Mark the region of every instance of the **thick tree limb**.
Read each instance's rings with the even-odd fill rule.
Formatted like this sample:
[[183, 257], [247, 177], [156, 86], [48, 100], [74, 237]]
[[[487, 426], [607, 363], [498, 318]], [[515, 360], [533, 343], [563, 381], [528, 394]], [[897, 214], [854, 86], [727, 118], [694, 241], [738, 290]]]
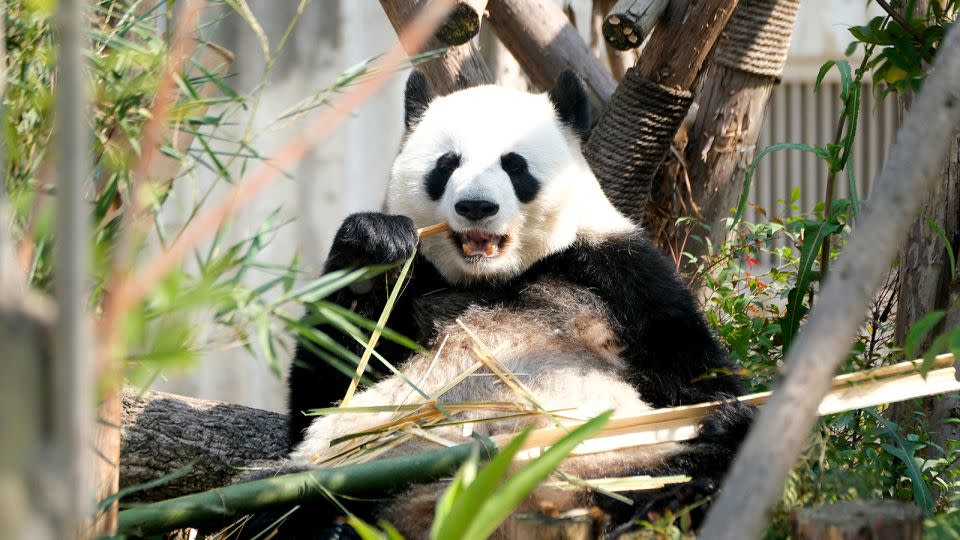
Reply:
[[[423, 63], [419, 66], [426, 76], [432, 88], [441, 95], [480, 84], [492, 84], [494, 81], [490, 71], [474, 45], [469, 41], [463, 45], [450, 47], [440, 56]], [[380, 2], [393, 27], [399, 35], [403, 28], [413, 19], [422, 3], [415, 0], [381, 0]], [[421, 49], [425, 51], [438, 50], [447, 46], [439, 40], [433, 38]], [[412, 55], [421, 51], [406, 51]]]
[[852, 336], [862, 322], [865, 307], [886, 274], [902, 237], [940, 169], [954, 130], [960, 122], [960, 28], [953, 27], [942, 44], [938, 59], [905, 123], [901, 128], [869, 202], [869, 210], [858, 225], [821, 290], [820, 299], [788, 355], [785, 379], [759, 416], [733, 464], [724, 488], [708, 515], [700, 538], [729, 539], [759, 538], [764, 530], [771, 510], [778, 499], [786, 477], [815, 421], [817, 404], [829, 388], [833, 372], [848, 352]]
[[597, 111], [610, 100], [616, 86], [611, 76], [580, 36], [560, 7], [554, 0], [496, 0], [488, 4], [489, 25], [539, 89], [550, 90], [564, 69], [572, 69], [582, 77], [591, 95], [592, 108]]
[[288, 454], [288, 441], [286, 417], [280, 414], [227, 403], [203, 400], [150, 391], [140, 395], [128, 388], [123, 395], [120, 483], [122, 489], [162, 478], [182, 467], [193, 464], [188, 474], [169, 483], [125, 497], [123, 502], [142, 502], [159, 500], [224, 486], [244, 467], [255, 461], [280, 459]]

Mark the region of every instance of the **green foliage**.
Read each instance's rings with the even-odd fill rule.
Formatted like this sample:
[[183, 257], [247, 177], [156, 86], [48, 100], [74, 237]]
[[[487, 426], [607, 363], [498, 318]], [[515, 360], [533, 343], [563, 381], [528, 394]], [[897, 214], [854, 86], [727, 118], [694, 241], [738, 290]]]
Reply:
[[[98, 315], [115, 284], [109, 281], [117, 264], [134, 268], [183, 233], [222, 187], [238, 182], [253, 163], [260, 161], [253, 124], [265, 84], [256, 85], [251, 95], [240, 95], [231, 88], [226, 69], [209, 69], [192, 57], [176, 81], [180, 93], [168, 120], [178, 137], [193, 137], [193, 144], [183, 153], [164, 139], [159, 153], [181, 163], [175, 177], [157, 180], [138, 192], [131, 174], [142, 150], [139, 146], [166, 60], [170, 36], [159, 29], [168, 23], [164, 0], [98, 0], [90, 6], [89, 46], [93, 169], [79, 173], [90, 189], [93, 264], [90, 309]], [[227, 224], [152, 290], [121, 320], [124, 375], [134, 383], [145, 384], [162, 371], [185, 369], [205, 350], [240, 347], [265, 357], [274, 373], [280, 377], [280, 358], [289, 355], [290, 333], [346, 373], [353, 373], [358, 359], [323, 332], [299, 323], [301, 305], [315, 303], [331, 329], [364, 339], [375, 323], [353, 314], [337, 311], [322, 299], [356, 280], [373, 278], [387, 270], [382, 267], [347, 273], [334, 273], [314, 280], [302, 270], [297, 255], [285, 264], [263, 263], [272, 240], [290, 223], [276, 210], [253, 232], [240, 238]], [[29, 285], [47, 292], [52, 287], [53, 201], [51, 140], [53, 97], [56, 87], [51, 2], [13, 0], [5, 6], [8, 81], [0, 121], [5, 151], [3, 166], [4, 189], [13, 209], [13, 226]], [[369, 60], [347, 69], [330, 87], [307, 95], [294, 107], [264, 129], [272, 131], [294, 125], [314, 109], [325, 106], [333, 94], [371, 72]], [[141, 232], [136, 238], [128, 260], [116, 261], [121, 224], [134, 196], [147, 201]], [[295, 16], [277, 44], [265, 43], [264, 81], [300, 16]], [[241, 2], [227, 2], [255, 29], [260, 26]], [[186, 217], [174, 226], [158, 217], [166, 207]], [[415, 348], [411, 342], [385, 328], [383, 337]], [[216, 21], [198, 30], [199, 52]], [[178, 196], [173, 187], [186, 183], [193, 196]], [[216, 97], [202, 97], [205, 84], [216, 88]]]

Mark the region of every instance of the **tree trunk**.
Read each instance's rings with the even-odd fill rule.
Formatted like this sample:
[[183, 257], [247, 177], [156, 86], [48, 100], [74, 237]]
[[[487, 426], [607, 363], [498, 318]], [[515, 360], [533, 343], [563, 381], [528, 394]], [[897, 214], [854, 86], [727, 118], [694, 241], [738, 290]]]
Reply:
[[[418, 65], [425, 74], [433, 90], [442, 95], [448, 94], [454, 91], [482, 84], [490, 84], [494, 82], [491, 73], [473, 43], [469, 41], [462, 45], [449, 47], [446, 51], [437, 57]], [[381, 5], [398, 35], [417, 13], [420, 7], [427, 3], [414, 0], [381, 0]], [[447, 46], [435, 37], [422, 47], [423, 52], [445, 48]], [[421, 51], [406, 51], [410, 54], [416, 54]]]
[[[953, 276], [946, 244], [936, 229], [942, 231], [954, 254], [960, 253], [960, 158], [960, 136], [954, 134], [953, 143], [935, 182], [915, 218], [901, 247], [899, 264], [900, 286], [897, 297], [896, 320], [894, 342], [902, 346], [911, 327], [925, 315], [933, 311], [947, 309], [947, 315], [919, 344], [917, 353], [929, 348], [934, 337], [944, 330], [960, 326], [960, 282]], [[960, 424], [949, 421], [960, 417], [960, 399], [955, 394], [919, 399], [919, 406], [915, 406], [916, 401], [901, 403], [891, 408], [890, 415], [898, 424], [909, 425], [915, 422], [917, 412], [922, 413], [930, 428], [932, 441], [944, 449], [949, 441], [960, 439]], [[913, 96], [908, 94], [900, 97], [901, 114], [906, 114]], [[914, 8], [917, 15], [925, 15], [927, 2], [920, 0]], [[960, 501], [951, 501], [955, 507]], [[928, 452], [936, 452], [931, 446]]]
[[922, 513], [919, 508], [913, 505], [897, 501], [854, 501], [799, 510], [792, 522], [793, 535], [794, 540], [921, 540], [923, 533]]
[[[664, 177], [665, 187], [653, 195], [661, 194], [660, 200], [654, 199], [656, 205], [673, 211], [661, 212], [668, 223], [650, 223], [651, 229], [666, 231], [665, 237], [657, 239], [664, 245], [679, 244], [677, 236], [693, 233], [704, 238], [704, 242], [687, 242], [684, 249], [696, 256], [702, 255], [710, 245], [717, 245], [727, 237], [724, 222], [739, 196], [745, 173], [754, 156], [765, 109], [774, 85], [778, 83], [785, 61], [799, 4], [798, 0], [742, 0], [718, 42], [716, 52], [705, 74], [698, 100], [699, 108], [684, 154], [686, 167], [674, 168], [679, 173], [672, 177]], [[681, 226], [684, 231], [677, 231], [672, 225], [683, 210], [692, 211], [697, 220]], [[682, 209], [675, 206], [678, 199], [683, 201]]]

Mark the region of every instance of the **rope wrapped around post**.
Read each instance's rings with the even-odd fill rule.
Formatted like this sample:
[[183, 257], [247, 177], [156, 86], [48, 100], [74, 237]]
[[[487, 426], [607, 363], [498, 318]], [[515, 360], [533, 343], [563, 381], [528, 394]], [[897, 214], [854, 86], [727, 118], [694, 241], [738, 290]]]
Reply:
[[738, 5], [718, 42], [712, 57], [712, 62], [749, 73], [779, 79], [783, 71], [800, 2], [796, 0], [745, 0]]
[[692, 102], [692, 94], [688, 91], [665, 87], [642, 76], [635, 67], [629, 69], [618, 86], [609, 105], [602, 114], [599, 124], [607, 127], [601, 131], [595, 129], [585, 147], [585, 156], [611, 202], [628, 217], [640, 224], [649, 194], [653, 177], [669, 149], [675, 133], [681, 124]]

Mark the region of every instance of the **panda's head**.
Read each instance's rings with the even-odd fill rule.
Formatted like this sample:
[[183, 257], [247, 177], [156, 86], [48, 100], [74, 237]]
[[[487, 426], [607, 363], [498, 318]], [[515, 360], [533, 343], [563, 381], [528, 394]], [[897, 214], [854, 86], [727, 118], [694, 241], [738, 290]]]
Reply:
[[589, 126], [589, 101], [579, 78], [571, 72], [563, 72], [554, 88], [546, 94], [533, 94], [496, 86], [481, 86], [462, 90], [443, 97], [434, 96], [423, 74], [414, 70], [407, 82], [405, 100], [406, 137], [392, 169], [387, 198], [387, 212], [410, 216], [419, 227], [446, 222], [452, 231], [423, 240], [420, 250], [449, 281], [461, 283], [514, 278], [542, 258], [568, 247], [579, 239], [588, 241], [631, 229], [633, 225], [608, 203], [580, 150], [580, 141]]

